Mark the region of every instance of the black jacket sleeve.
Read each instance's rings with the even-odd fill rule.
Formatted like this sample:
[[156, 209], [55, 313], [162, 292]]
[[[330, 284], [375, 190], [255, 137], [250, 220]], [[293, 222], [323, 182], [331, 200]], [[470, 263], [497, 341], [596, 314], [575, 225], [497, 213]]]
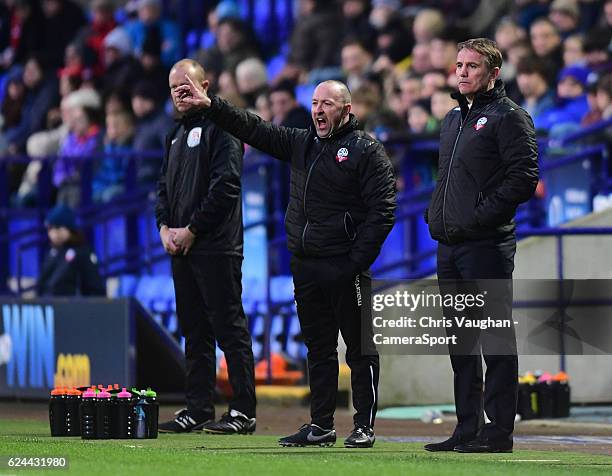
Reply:
[[265, 121], [255, 114], [234, 106], [219, 97], [213, 96], [208, 117], [223, 129], [246, 143], [280, 160], [289, 162], [295, 145], [299, 140], [303, 141], [308, 134], [308, 130], [283, 127]]
[[213, 229], [225, 220], [228, 212], [241, 197], [241, 180], [243, 147], [240, 141], [225, 131], [213, 126], [209, 136], [208, 147], [210, 156], [209, 175], [209, 184], [207, 193], [200, 202], [198, 208], [191, 214], [190, 223], [199, 231], [205, 232]]
[[370, 267], [377, 257], [383, 244], [395, 221], [394, 213], [396, 206], [395, 180], [391, 163], [382, 145], [375, 141], [365, 152], [358, 166], [361, 196], [367, 210], [366, 218], [360, 227], [355, 241], [352, 246], [349, 258], [358, 265], [360, 271], [366, 270]]
[[537, 186], [539, 173], [537, 145], [533, 123], [527, 112], [522, 109], [516, 109], [504, 116], [498, 130], [498, 141], [501, 160], [505, 168], [504, 176], [500, 184], [493, 192], [486, 195], [475, 211], [478, 222], [483, 227], [498, 226], [514, 216], [517, 206], [531, 198]]
[[157, 184], [157, 198], [155, 208], [156, 221], [158, 229], [163, 225], [167, 225], [169, 223], [170, 215], [170, 211], [166, 183], [166, 176], [169, 152], [170, 147], [169, 146], [172, 138], [176, 132], [177, 128], [175, 128], [172, 132], [166, 136], [165, 143], [164, 156]]
[[79, 250], [79, 258], [78, 267], [80, 290], [82, 296], [106, 296], [106, 287], [105, 282], [99, 272], [96, 257], [92, 250], [87, 247], [84, 247]]

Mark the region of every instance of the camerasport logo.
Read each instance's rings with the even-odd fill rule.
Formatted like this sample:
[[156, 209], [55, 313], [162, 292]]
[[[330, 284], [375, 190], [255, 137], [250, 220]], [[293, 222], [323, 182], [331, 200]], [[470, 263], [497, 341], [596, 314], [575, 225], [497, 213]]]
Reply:
[[349, 156], [348, 155], [348, 149], [343, 147], [338, 150], [336, 156], [336, 161], [339, 163], [344, 162], [342, 161], [348, 160]]
[[477, 131], [483, 128], [486, 124], [488, 120], [486, 117], [482, 117], [478, 119], [474, 127]]

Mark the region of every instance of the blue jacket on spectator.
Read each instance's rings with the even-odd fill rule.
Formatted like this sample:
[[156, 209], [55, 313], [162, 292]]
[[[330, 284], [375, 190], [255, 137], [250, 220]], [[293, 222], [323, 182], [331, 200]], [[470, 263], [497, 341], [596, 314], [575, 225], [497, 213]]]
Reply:
[[582, 117], [589, 111], [589, 107], [586, 94], [575, 98], [565, 99], [560, 99], [558, 105], [538, 117], [534, 117], [534, 124], [536, 129], [543, 129], [548, 131], [554, 126], [566, 124], [580, 124]]
[[25, 151], [25, 145], [27, 140], [30, 135], [43, 129], [46, 123], [47, 113], [58, 101], [58, 84], [55, 78], [49, 77], [43, 79], [37, 87], [32, 90], [28, 90], [22, 112], [21, 122], [16, 126], [6, 129], [4, 133], [6, 141], [10, 144], [16, 145], [19, 151]]
[[174, 125], [174, 121], [165, 114], [164, 110], [160, 107], [141, 118], [137, 118], [136, 131], [133, 142], [133, 150], [140, 152], [152, 152], [159, 151], [159, 158], [145, 157], [137, 157], [137, 178], [139, 183], [156, 183], [161, 167], [166, 135], [170, 132]]
[[106, 203], [125, 191], [125, 183], [130, 154], [133, 148], [130, 142], [121, 144], [109, 142], [104, 145], [104, 151], [105, 155], [100, 162], [96, 170], [92, 183], [92, 197], [94, 202], [99, 203]]
[[170, 67], [180, 59], [181, 49], [181, 37], [179, 28], [173, 21], [167, 20], [160, 20], [152, 24], [146, 24], [139, 20], [133, 20], [124, 26], [132, 41], [134, 48], [135, 55], [140, 57], [147, 34], [148, 29], [158, 27], [162, 41], [161, 60], [166, 67]]

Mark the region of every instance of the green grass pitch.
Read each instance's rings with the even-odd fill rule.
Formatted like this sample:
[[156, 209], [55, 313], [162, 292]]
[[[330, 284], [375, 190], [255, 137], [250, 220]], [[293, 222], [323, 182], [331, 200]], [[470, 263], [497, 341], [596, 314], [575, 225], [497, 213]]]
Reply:
[[277, 446], [277, 438], [272, 436], [216, 436], [197, 433], [180, 435], [162, 435], [156, 440], [82, 440], [78, 438], [51, 438], [47, 424], [37, 421], [0, 418], [0, 456], [63, 456], [68, 458], [69, 470], [16, 469], [5, 466], [0, 469], [0, 475], [42, 474], [119, 475], [178, 476], [195, 474], [220, 475], [317, 475], [419, 475], [442, 476], [512, 475], [523, 476], [612, 474], [612, 457], [564, 452], [519, 450], [511, 454], [463, 455], [451, 453], [428, 453], [417, 443], [377, 442], [374, 448], [368, 450], [344, 449], [341, 438], [333, 448], [281, 448]]

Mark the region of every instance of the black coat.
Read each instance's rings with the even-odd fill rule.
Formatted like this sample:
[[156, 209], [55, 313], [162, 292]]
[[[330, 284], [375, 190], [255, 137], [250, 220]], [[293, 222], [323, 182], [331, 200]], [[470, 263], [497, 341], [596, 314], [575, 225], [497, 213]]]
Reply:
[[44, 262], [37, 286], [37, 296], [72, 296], [76, 295], [91, 296], [106, 296], [105, 283], [99, 273], [96, 256], [87, 245], [67, 245], [59, 248], [52, 248]]
[[243, 256], [243, 234], [241, 188], [241, 179], [243, 147], [238, 140], [216, 126], [204, 116], [192, 114], [181, 119], [166, 140], [166, 150], [158, 185], [156, 211], [157, 226], [183, 227], [191, 224], [196, 231], [196, 239], [190, 253], [207, 254], [221, 254]]
[[538, 181], [538, 169], [537, 148], [533, 123], [528, 113], [507, 98], [502, 81], [498, 80], [492, 90], [476, 95], [470, 110], [465, 97], [457, 93], [452, 96], [459, 101], [460, 106], [450, 111], [443, 121], [440, 134], [439, 167], [438, 178], [426, 216], [432, 238], [442, 243], [451, 244], [464, 241], [509, 236], [515, 231], [514, 217], [518, 205], [532, 197]]
[[298, 256], [316, 258], [340, 256], [348, 257], [355, 266], [355, 270], [367, 270], [379, 254], [382, 245], [394, 223], [395, 198], [394, 177], [391, 163], [381, 144], [363, 132], [356, 129], [357, 123], [354, 117], [329, 139], [319, 139], [313, 129], [286, 128], [264, 121], [256, 115], [235, 107], [218, 97], [213, 97], [209, 117], [221, 127], [245, 142], [291, 165], [290, 198], [285, 218], [285, 224], [289, 251]]

